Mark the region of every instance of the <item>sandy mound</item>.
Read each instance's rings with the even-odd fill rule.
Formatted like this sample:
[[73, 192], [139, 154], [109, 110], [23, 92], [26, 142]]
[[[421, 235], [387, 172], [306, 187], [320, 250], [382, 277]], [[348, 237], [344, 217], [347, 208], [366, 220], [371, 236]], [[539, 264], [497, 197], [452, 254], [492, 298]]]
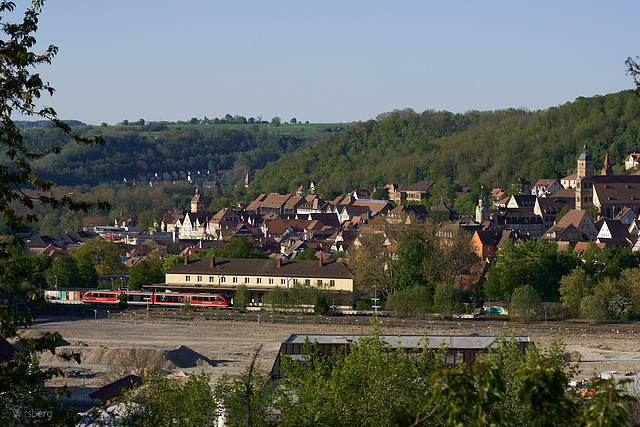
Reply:
[[177, 367], [180, 368], [201, 367], [213, 365], [213, 363], [209, 359], [185, 346], [181, 346], [175, 350], [166, 351], [163, 355], [166, 360], [172, 363]]
[[[205, 367], [213, 365], [211, 360], [185, 346], [181, 346], [174, 350], [169, 350], [147, 347], [122, 348], [101, 346], [95, 347], [89, 347], [84, 343], [78, 341], [78, 345], [68, 346], [58, 349], [59, 354], [80, 353], [82, 365], [99, 365], [115, 367], [129, 368], [134, 371], [145, 371], [155, 368], [165, 371], [172, 371], [178, 369], [197, 367]], [[57, 357], [49, 353], [42, 353], [41, 362], [51, 362], [58, 361]]]
[[[32, 339], [42, 338], [46, 332], [30, 329], [22, 333], [18, 333], [18, 337], [14, 341], [15, 343], [19, 343], [20, 338], [34, 338]], [[71, 344], [62, 338], [60, 338], [56, 343], [56, 347], [67, 346]]]

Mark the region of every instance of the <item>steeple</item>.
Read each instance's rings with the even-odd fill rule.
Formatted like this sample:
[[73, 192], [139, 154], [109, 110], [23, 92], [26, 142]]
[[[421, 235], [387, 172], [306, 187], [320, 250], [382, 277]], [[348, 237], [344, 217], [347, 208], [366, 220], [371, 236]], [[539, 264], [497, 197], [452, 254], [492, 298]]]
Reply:
[[604, 165], [601, 172], [601, 175], [607, 175], [605, 176], [613, 175], [613, 172], [610, 160], [607, 152], [604, 162]]

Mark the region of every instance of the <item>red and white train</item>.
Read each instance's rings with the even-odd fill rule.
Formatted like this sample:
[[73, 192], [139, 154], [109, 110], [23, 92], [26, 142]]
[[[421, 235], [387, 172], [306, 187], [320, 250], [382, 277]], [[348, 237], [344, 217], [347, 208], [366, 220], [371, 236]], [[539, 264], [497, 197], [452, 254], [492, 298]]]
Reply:
[[99, 290], [93, 290], [85, 293], [82, 298], [82, 303], [101, 304], [116, 304], [119, 302], [118, 298], [121, 293], [125, 293], [128, 305], [145, 305], [168, 306], [172, 307], [179, 306], [183, 306], [187, 300], [191, 306], [198, 307], [214, 307], [223, 308], [230, 307], [230, 302], [227, 296], [216, 294], [184, 293], [162, 292], [138, 291], [121, 291]]

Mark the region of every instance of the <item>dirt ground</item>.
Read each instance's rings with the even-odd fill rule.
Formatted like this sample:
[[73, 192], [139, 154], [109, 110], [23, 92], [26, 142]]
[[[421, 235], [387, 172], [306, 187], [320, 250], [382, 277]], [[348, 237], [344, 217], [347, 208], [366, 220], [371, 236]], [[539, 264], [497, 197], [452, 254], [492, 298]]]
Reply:
[[[162, 369], [175, 375], [182, 375], [203, 370], [212, 375], [212, 382], [224, 374], [239, 376], [250, 363], [258, 347], [262, 346], [257, 358], [260, 370], [266, 374], [271, 368], [281, 343], [290, 334], [360, 334], [370, 332], [372, 327], [367, 319], [361, 320], [362, 325], [342, 324], [338, 321], [312, 324], [297, 323], [294, 316], [287, 324], [269, 322], [266, 314], [259, 324], [254, 320], [238, 321], [194, 318], [190, 320], [170, 319], [132, 319], [128, 318], [92, 319], [58, 316], [40, 318], [26, 333], [31, 334], [59, 331], [64, 339], [57, 352], [76, 351], [82, 354], [82, 364], [62, 362], [49, 354], [42, 355], [42, 366], [60, 366], [68, 373], [66, 377], [53, 380], [49, 386], [67, 385], [71, 387], [76, 401], [89, 401], [88, 394], [113, 379], [115, 365], [124, 358], [135, 359], [135, 351], [146, 350], [144, 358], [156, 363], [160, 360]], [[578, 352], [582, 358], [580, 377], [587, 377], [597, 372], [612, 370], [623, 372], [640, 372], [640, 324], [630, 324], [594, 330], [541, 325], [514, 328], [506, 324], [517, 335], [527, 335], [545, 348], [561, 330], [567, 353]], [[481, 335], [495, 335], [501, 333], [503, 326], [482, 324], [469, 321], [457, 323], [427, 322], [399, 327], [390, 327], [381, 320], [381, 333], [397, 335], [440, 335], [477, 333]]]

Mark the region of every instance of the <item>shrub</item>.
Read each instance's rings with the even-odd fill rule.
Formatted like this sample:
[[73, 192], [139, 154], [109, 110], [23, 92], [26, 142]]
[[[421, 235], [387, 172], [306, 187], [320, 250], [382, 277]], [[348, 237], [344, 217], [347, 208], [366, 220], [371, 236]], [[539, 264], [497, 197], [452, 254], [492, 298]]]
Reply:
[[316, 299], [316, 301], [314, 307], [314, 313], [318, 315], [326, 315], [328, 312], [330, 308], [328, 301], [327, 296], [323, 294], [319, 294]]
[[233, 300], [233, 305], [236, 310], [244, 311], [248, 305], [251, 299], [250, 293], [246, 285], [242, 284], [237, 287]]
[[445, 317], [450, 317], [454, 314], [462, 312], [463, 307], [462, 306], [459, 293], [449, 284], [446, 283], [442, 283], [437, 285], [434, 296], [434, 310], [442, 316]]
[[541, 298], [534, 288], [529, 285], [524, 285], [513, 290], [511, 298], [510, 314], [515, 320], [527, 323], [535, 322], [540, 316], [542, 306], [541, 302]]
[[607, 308], [605, 303], [599, 298], [593, 295], [588, 295], [582, 299], [581, 304], [581, 317], [589, 321], [593, 325], [603, 322], [607, 317]]
[[422, 315], [430, 312], [433, 306], [433, 300], [429, 291], [430, 290], [423, 286], [415, 285], [401, 291], [398, 291], [388, 296], [385, 305], [385, 310], [394, 311], [396, 316], [400, 317], [405, 314]]
[[269, 305], [271, 308], [271, 310], [286, 310], [287, 307], [289, 307], [289, 297], [288, 292], [284, 289], [278, 286], [276, 286], [265, 295], [264, 300], [265, 305]]

